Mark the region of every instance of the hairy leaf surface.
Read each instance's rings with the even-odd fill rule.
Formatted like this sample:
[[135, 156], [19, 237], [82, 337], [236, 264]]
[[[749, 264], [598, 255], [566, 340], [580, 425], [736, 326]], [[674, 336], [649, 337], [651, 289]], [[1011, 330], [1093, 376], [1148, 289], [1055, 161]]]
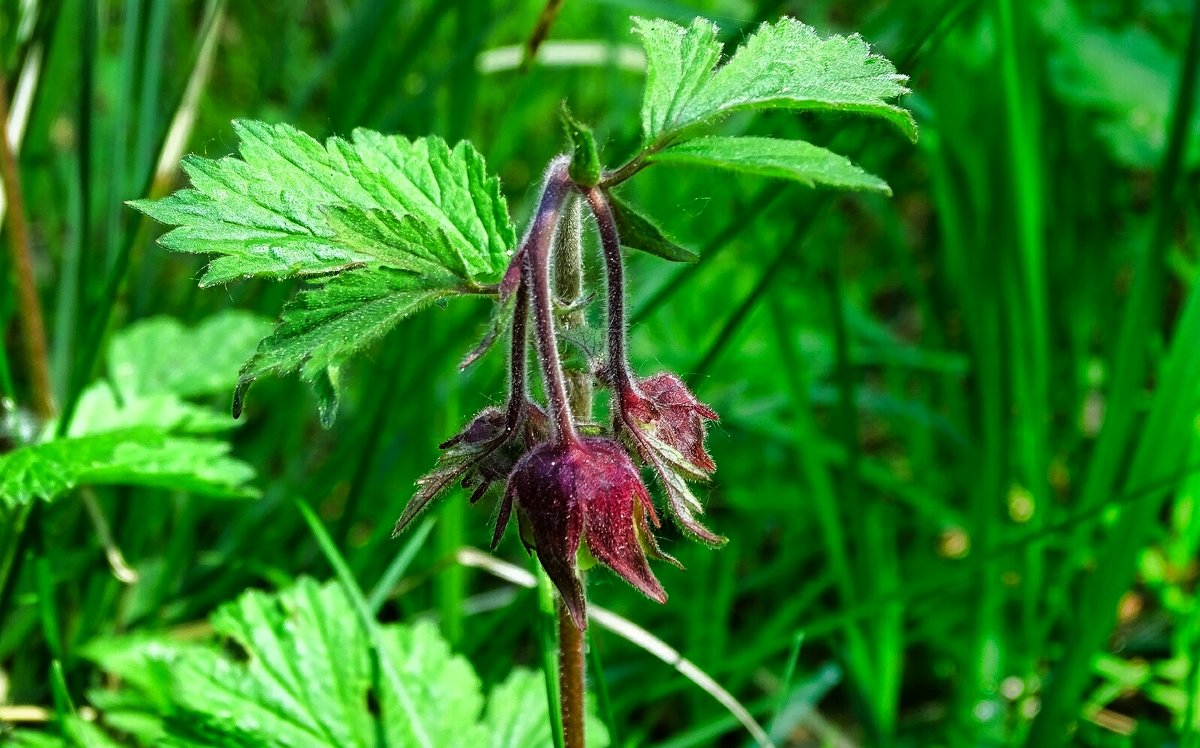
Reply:
[[200, 282], [206, 286], [244, 277], [308, 277], [315, 282], [285, 306], [277, 328], [241, 368], [234, 396], [234, 415], [241, 412], [246, 390], [255, 379], [267, 373], [284, 374], [297, 370], [319, 395], [323, 423], [330, 424], [337, 409], [339, 368], [348, 358], [383, 335], [400, 320], [438, 298], [485, 291], [500, 278], [511, 259], [517, 240], [497, 178], [487, 172], [481, 155], [465, 141], [452, 148], [436, 137], [412, 140], [359, 129], [349, 140], [333, 137], [323, 144], [291, 126], [235, 121], [240, 156], [213, 160], [189, 156], [183, 164], [193, 186], [157, 201], [136, 201], [134, 206], [159, 221], [177, 226], [161, 238], [162, 245], [179, 251], [216, 254]]
[[871, 53], [869, 45], [859, 35], [821, 37], [813, 28], [791, 18], [763, 24], [725, 64], [718, 66], [722, 50], [716, 25], [699, 18], [686, 28], [665, 20], [634, 19], [634, 30], [642, 39], [647, 55], [647, 79], [642, 111], [644, 142], [649, 145], [670, 140], [689, 128], [710, 122], [718, 116], [739, 110], [781, 108], [800, 110], [841, 111], [880, 117], [896, 125], [908, 138], [915, 139], [915, 123], [907, 110], [887, 102], [907, 92], [906, 80], [886, 58]]
[[267, 373], [284, 373], [299, 369], [302, 378], [313, 385], [321, 399], [322, 420], [329, 424], [336, 410], [337, 398], [336, 376], [343, 362], [387, 332], [400, 320], [450, 292], [421, 276], [386, 268], [349, 272], [319, 281], [301, 292], [286, 305], [274, 333], [262, 341], [257, 351], [243, 366], [239, 375], [234, 404], [235, 416], [240, 414], [245, 393], [254, 380]]
[[496, 178], [487, 173], [481, 154], [464, 141], [452, 149], [440, 138], [407, 139], [359, 129], [347, 140], [333, 136], [324, 145], [291, 126], [241, 120], [235, 123], [241, 158], [229, 157], [216, 160], [190, 156], [182, 164], [193, 186], [156, 201], [134, 201], [133, 206], [160, 222], [178, 227], [161, 237], [161, 244], [176, 251], [222, 255], [211, 262], [200, 282], [205, 287], [252, 275], [273, 278], [326, 274], [362, 265], [389, 267], [432, 276], [447, 284], [490, 282], [502, 272], [517, 240]]
[[655, 162], [700, 165], [798, 181], [809, 186], [824, 186], [842, 189], [867, 190], [890, 195], [891, 191], [886, 182], [862, 169], [843, 156], [807, 142], [756, 137], [714, 137], [693, 138], [652, 155], [649, 160]]

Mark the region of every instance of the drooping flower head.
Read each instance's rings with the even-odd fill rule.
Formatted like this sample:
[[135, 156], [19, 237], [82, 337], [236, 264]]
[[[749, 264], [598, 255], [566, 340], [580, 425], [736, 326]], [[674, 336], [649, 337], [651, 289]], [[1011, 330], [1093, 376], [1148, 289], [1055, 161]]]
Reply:
[[582, 541], [595, 558], [648, 597], [660, 603], [666, 602], [666, 593], [648, 565], [647, 553], [674, 562], [657, 547], [650, 524], [658, 522], [649, 494], [637, 470], [621, 444], [605, 437], [587, 437], [543, 443], [526, 453], [510, 475], [496, 528], [495, 542], [505, 530], [514, 503], [526, 514], [538, 559], [561, 594], [578, 628], [586, 627], [585, 600], [577, 569], [577, 558]]
[[627, 379], [616, 393], [617, 405], [614, 417], [616, 430], [629, 440], [640, 457], [653, 468], [664, 488], [671, 516], [682, 530], [691, 537], [714, 546], [722, 545], [727, 539], [713, 533], [695, 518], [705, 509], [688, 486], [688, 481], [707, 481], [716, 467], [705, 446], [707, 420], [717, 420], [717, 414], [697, 399], [675, 374], [664, 372], [642, 380]]

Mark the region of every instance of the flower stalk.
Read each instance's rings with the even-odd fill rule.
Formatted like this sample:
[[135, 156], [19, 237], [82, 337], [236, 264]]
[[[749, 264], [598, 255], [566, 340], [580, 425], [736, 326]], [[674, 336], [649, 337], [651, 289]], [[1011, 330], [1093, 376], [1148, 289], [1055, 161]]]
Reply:
[[579, 440], [571, 413], [556, 337], [550, 278], [551, 270], [550, 253], [564, 201], [573, 186], [568, 173], [568, 158], [562, 157], [553, 160], [548, 169], [540, 203], [527, 242], [525, 262], [525, 280], [532, 292], [536, 344], [551, 412], [551, 442], [575, 443]]
[[[668, 371], [638, 380], [628, 362], [624, 267], [617, 225], [606, 193], [592, 180], [580, 180], [569, 156], [560, 156], [549, 163], [532, 223], [498, 288], [502, 304], [514, 293], [508, 406], [484, 408], [461, 432], [441, 445], [445, 451], [436, 469], [418, 481], [418, 490], [395, 527], [398, 534], [424, 507], [456, 481], [472, 491], [471, 503], [481, 498], [495, 481], [506, 480], [493, 534], [493, 548], [501, 540], [515, 508], [522, 542], [536, 557], [559, 593], [556, 608], [560, 721], [565, 748], [584, 747], [584, 630], [587, 625], [585, 583], [579, 561], [581, 553], [611, 570], [649, 598], [664, 604], [668, 595], [650, 567], [649, 558], [682, 566], [660, 548], [654, 532], [661, 524], [636, 460], [653, 468], [665, 490], [670, 515], [687, 535], [715, 546], [725, 542], [694, 519], [704, 509], [685, 482], [707, 479], [716, 467], [705, 448], [705, 422], [717, 415], [694, 397], [678, 377]], [[602, 364], [564, 369], [559, 336], [586, 326], [581, 209], [584, 199], [596, 221], [605, 265], [607, 356]], [[547, 405], [546, 412], [529, 398], [527, 374], [529, 314]], [[612, 390], [612, 429], [592, 422], [593, 388], [598, 383]]]

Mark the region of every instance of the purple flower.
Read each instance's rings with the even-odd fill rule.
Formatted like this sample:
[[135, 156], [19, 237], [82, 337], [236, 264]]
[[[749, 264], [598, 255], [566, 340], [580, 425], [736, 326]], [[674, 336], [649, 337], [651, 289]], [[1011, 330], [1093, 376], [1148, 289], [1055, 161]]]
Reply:
[[719, 419], [715, 412], [697, 399], [677, 376], [667, 371], [642, 380], [627, 379], [623, 387], [618, 386], [617, 430], [627, 436], [641, 457], [654, 469], [665, 489], [672, 517], [687, 534], [712, 545], [722, 545], [726, 539], [711, 532], [695, 519], [695, 513], [703, 513], [703, 507], [688, 487], [687, 480], [707, 480], [717, 467], [706, 449], [706, 421]]
[[662, 604], [667, 595], [649, 567], [647, 555], [679, 564], [660, 550], [652, 533], [651, 523], [659, 524], [649, 494], [633, 462], [618, 441], [602, 437], [583, 437], [539, 444], [523, 456], [510, 475], [496, 527], [493, 544], [497, 543], [507, 525], [514, 501], [527, 519], [538, 558], [558, 589], [576, 625], [582, 630], [586, 625], [584, 594], [577, 570], [577, 555], [582, 540], [594, 557], [648, 597]]

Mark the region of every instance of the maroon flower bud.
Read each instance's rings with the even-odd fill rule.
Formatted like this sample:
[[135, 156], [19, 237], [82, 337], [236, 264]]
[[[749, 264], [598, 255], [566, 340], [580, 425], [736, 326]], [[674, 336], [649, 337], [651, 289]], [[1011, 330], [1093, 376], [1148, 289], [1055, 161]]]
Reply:
[[649, 520], [657, 521], [648, 492], [634, 464], [618, 442], [604, 437], [581, 437], [541, 443], [524, 455], [509, 477], [496, 528], [494, 544], [505, 530], [514, 500], [527, 519], [538, 558], [559, 591], [575, 623], [581, 630], [587, 626], [583, 591], [577, 569], [577, 555], [582, 539], [594, 557], [651, 599], [663, 604], [668, 596], [649, 567], [646, 554], [674, 561], [662, 553], [653, 537]]
[[665, 489], [672, 517], [687, 534], [712, 545], [724, 544], [725, 539], [712, 533], [694, 518], [694, 513], [703, 513], [703, 507], [688, 487], [686, 480], [707, 480], [717, 466], [705, 448], [706, 432], [705, 420], [717, 420], [717, 414], [697, 399], [677, 376], [667, 371], [639, 381], [622, 378], [624, 386], [618, 386], [617, 431], [628, 435], [641, 458], [654, 468]]
[[622, 414], [627, 426], [634, 429], [647, 439], [660, 443], [658, 449], [668, 448], [679, 455], [671, 461], [698, 478], [706, 478], [717, 468], [705, 447], [706, 433], [705, 420], [718, 420], [717, 414], [697, 399], [677, 376], [666, 371], [638, 382], [620, 393]]
[[493, 483], [506, 477], [521, 457], [533, 445], [548, 438], [549, 422], [546, 413], [534, 403], [525, 400], [524, 406], [514, 406], [511, 411], [495, 407], [485, 408], [459, 433], [439, 446], [446, 452], [439, 458], [438, 467], [417, 481], [418, 489], [394, 526], [393, 537], [401, 533], [435, 498], [460, 479], [464, 488], [473, 488], [471, 503], [478, 501]]

